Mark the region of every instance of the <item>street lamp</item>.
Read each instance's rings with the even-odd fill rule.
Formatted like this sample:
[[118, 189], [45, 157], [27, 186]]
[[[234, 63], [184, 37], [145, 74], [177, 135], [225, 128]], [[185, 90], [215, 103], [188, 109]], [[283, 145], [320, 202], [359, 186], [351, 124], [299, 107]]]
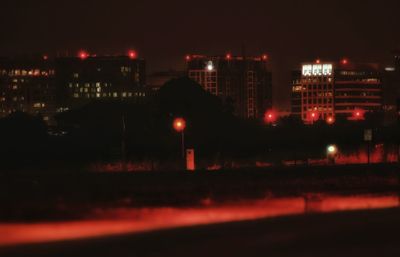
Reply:
[[332, 145], [328, 145], [326, 149], [327, 157], [328, 162], [331, 162], [333, 165], [335, 162], [335, 158], [338, 152], [338, 149], [336, 145], [330, 144]]
[[186, 121], [182, 118], [176, 118], [173, 122], [173, 126], [174, 130], [181, 134], [181, 143], [182, 157], [184, 160], [185, 156], [185, 150], [184, 135], [184, 131], [186, 127]]

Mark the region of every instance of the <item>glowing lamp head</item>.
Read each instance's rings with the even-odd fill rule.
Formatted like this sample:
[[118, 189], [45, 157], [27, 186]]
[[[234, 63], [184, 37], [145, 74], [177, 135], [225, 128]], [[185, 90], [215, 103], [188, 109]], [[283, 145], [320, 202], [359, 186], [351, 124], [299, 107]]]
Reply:
[[321, 62], [320, 58], [319, 60], [318, 58], [316, 61], [317, 64], [320, 64]]
[[89, 56], [89, 54], [85, 51], [80, 51], [78, 55], [80, 59], [82, 59], [83, 60], [88, 58]]
[[181, 132], [185, 130], [186, 126], [186, 121], [182, 118], [176, 118], [173, 123], [173, 127], [177, 132]]
[[137, 52], [133, 50], [130, 50], [128, 53], [129, 58], [132, 59], [136, 59], [137, 57]]
[[338, 150], [337, 146], [333, 145], [329, 145], [327, 148], [327, 154], [329, 155], [333, 155], [337, 154]]
[[191, 56], [190, 55], [186, 55], [185, 58], [186, 61], [190, 61], [191, 60]]
[[44, 55], [43, 58], [43, 60], [48, 60], [48, 56], [46, 55]]
[[342, 59], [341, 63], [344, 65], [348, 64], [349, 60], [348, 62], [348, 59], [344, 58], [345, 59]]
[[229, 52], [227, 55], [226, 53], [226, 58], [227, 60], [231, 60], [232, 58], [232, 56]]

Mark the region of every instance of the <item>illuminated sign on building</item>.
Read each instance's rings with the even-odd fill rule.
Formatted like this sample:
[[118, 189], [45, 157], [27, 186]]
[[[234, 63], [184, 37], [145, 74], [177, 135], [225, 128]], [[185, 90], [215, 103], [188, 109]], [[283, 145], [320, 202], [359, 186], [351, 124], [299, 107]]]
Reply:
[[302, 75], [305, 76], [331, 76], [333, 73], [333, 65], [331, 64], [304, 64], [302, 68]]

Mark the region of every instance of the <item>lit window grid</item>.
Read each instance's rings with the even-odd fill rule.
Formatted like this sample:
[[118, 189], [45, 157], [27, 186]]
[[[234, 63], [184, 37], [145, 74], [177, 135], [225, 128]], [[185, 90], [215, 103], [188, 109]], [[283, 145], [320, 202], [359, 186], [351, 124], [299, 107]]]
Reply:
[[[334, 88], [333, 83], [328, 83], [328, 81], [332, 82], [332, 80], [328, 80], [319, 78], [321, 79], [314, 79], [310, 81], [309, 79], [303, 79], [303, 90], [301, 94], [301, 103], [302, 107], [301, 110], [302, 120], [308, 121], [310, 112], [315, 111], [318, 113], [320, 119], [325, 119], [330, 116], [334, 116]], [[311, 84], [307, 84], [308, 81]]]

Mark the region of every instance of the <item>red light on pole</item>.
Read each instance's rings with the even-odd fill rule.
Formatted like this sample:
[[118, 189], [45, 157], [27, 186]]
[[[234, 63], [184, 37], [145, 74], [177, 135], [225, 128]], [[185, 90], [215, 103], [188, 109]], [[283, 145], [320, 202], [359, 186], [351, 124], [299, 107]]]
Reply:
[[133, 50], [129, 50], [128, 55], [130, 59], [136, 59], [137, 57], [137, 52]]
[[277, 114], [274, 111], [270, 110], [266, 112], [264, 116], [264, 122], [268, 124], [272, 124], [276, 122], [277, 118]]
[[89, 56], [89, 54], [85, 51], [81, 50], [83, 51], [80, 51], [78, 55], [80, 59], [82, 59], [83, 60], [88, 58]]
[[348, 64], [349, 60], [348, 62], [348, 59], [344, 58], [345, 59], [342, 59], [341, 63], [344, 65]]
[[186, 121], [182, 118], [176, 118], [173, 123], [173, 125], [174, 129], [178, 132], [181, 132], [185, 130], [186, 126]]
[[268, 61], [268, 55], [267, 54], [263, 54], [262, 56], [262, 60], [266, 61], [267, 59]]
[[173, 127], [177, 132], [181, 133], [181, 144], [182, 158], [185, 159], [185, 146], [184, 135], [184, 131], [186, 127], [186, 121], [182, 118], [176, 118], [173, 122]]
[[48, 56], [46, 55], [44, 55], [43, 58], [43, 60], [48, 60]]
[[227, 60], [231, 60], [232, 56], [229, 52], [227, 55], [226, 53], [226, 58]]
[[185, 58], [186, 61], [190, 61], [191, 60], [191, 56], [190, 55], [186, 55]]

